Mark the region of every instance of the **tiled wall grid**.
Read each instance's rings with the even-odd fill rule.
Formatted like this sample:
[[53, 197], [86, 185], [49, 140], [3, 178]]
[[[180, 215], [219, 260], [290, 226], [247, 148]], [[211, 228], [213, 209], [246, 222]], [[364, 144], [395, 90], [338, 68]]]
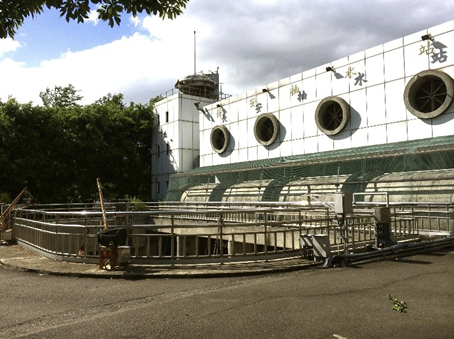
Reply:
[[[454, 107], [450, 107], [447, 112], [433, 119], [420, 119], [410, 113], [405, 107], [404, 98], [405, 86], [415, 74], [425, 70], [440, 70], [454, 77], [453, 57], [450, 51], [454, 46], [454, 20], [447, 23], [416, 33], [318, 67], [224, 100], [205, 106], [206, 113], [199, 112], [200, 134], [200, 166], [207, 166], [319, 152], [443, 136], [454, 134]], [[330, 96], [342, 97], [350, 105], [350, 121], [343, 131], [333, 136], [328, 136], [318, 129], [315, 120], [315, 112], [320, 100]], [[254, 137], [254, 125], [258, 116], [264, 113], [270, 113], [276, 116], [280, 122], [279, 138], [270, 146], [262, 146]], [[212, 129], [218, 125], [225, 125], [230, 133], [230, 143], [226, 152], [219, 154], [211, 148], [210, 137]], [[430, 33], [434, 41], [422, 41], [421, 36]], [[329, 66], [334, 67], [335, 72], [325, 70]], [[270, 92], [263, 92], [262, 88], [267, 88]], [[433, 46], [433, 53], [428, 53]], [[220, 103], [223, 107], [216, 107]]]

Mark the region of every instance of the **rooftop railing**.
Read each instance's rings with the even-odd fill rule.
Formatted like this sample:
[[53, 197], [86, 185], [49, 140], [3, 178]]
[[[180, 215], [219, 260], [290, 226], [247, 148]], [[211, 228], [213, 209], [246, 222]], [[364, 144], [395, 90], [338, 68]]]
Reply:
[[[231, 95], [229, 94], [223, 93], [213, 94], [213, 91], [211, 90], [202, 89], [193, 87], [185, 87], [184, 94], [195, 96], [203, 97], [212, 99], [221, 100], [231, 97]], [[166, 92], [162, 93], [157, 97], [159, 97], [163, 99], [178, 93], [183, 93], [182, 91], [176, 88], [172, 88], [172, 89], [166, 91]]]

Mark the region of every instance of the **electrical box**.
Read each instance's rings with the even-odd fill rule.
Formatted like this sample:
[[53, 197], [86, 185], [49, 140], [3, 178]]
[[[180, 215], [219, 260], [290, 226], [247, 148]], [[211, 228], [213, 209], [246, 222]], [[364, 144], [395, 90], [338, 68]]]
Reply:
[[338, 214], [342, 214], [344, 215], [353, 213], [352, 194], [348, 193], [338, 193], [334, 194], [334, 204], [335, 212]]
[[330, 250], [330, 245], [329, 236], [324, 234], [316, 234], [311, 238], [313, 239], [314, 249], [314, 255], [317, 257], [321, 257], [326, 258], [330, 256], [331, 255]]
[[313, 235], [307, 234], [301, 234], [300, 239], [301, 246], [305, 246], [313, 250], [314, 256], [317, 258], [327, 258], [331, 255], [330, 250], [330, 242], [328, 234], [317, 234]]
[[375, 208], [374, 209], [374, 216], [375, 222], [380, 223], [391, 223], [391, 217], [390, 208], [388, 207], [377, 207]]

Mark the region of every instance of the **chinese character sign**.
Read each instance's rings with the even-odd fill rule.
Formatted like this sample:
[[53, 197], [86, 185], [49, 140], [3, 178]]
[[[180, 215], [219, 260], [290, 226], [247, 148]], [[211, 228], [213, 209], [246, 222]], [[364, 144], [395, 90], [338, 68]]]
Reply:
[[427, 44], [426, 46], [422, 45], [420, 47], [420, 51], [419, 55], [421, 55], [425, 53], [426, 55], [433, 54], [434, 52], [434, 47], [431, 41], [429, 40], [427, 40]]
[[290, 95], [292, 96], [296, 94], [299, 94], [300, 91], [298, 86], [294, 84], [293, 86], [292, 84], [290, 91]]
[[352, 76], [357, 74], [358, 73], [354, 72], [354, 67], [349, 66], [349, 67], [346, 73], [346, 78], [347, 76], [350, 80]]

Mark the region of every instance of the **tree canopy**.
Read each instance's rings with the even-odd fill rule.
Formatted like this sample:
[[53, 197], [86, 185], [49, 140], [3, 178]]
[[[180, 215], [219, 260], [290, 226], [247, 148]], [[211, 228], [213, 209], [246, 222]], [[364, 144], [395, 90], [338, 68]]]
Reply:
[[[15, 196], [26, 186], [39, 203], [58, 202], [83, 202], [97, 197], [96, 178], [101, 178], [106, 198], [113, 200], [121, 199], [126, 196], [149, 200], [151, 195], [151, 135], [153, 128], [153, 111], [155, 99], [146, 104], [123, 104], [123, 94], [109, 94], [90, 105], [59, 105], [37, 106], [18, 103], [13, 97], [4, 102], [0, 101], [0, 179], [0, 196], [6, 193], [11, 197]], [[70, 92], [75, 87], [69, 86], [61, 89], [60, 94]], [[56, 94], [56, 102], [61, 101]]]
[[157, 15], [162, 18], [173, 19], [182, 14], [189, 0], [2, 0], [0, 3], [0, 38], [5, 38], [9, 36], [13, 39], [16, 31], [23, 23], [26, 18], [41, 14], [47, 8], [49, 9], [54, 8], [60, 11], [60, 17], [65, 17], [66, 21], [74, 20], [82, 24], [89, 16], [91, 9], [90, 5], [95, 8], [99, 19], [108, 22], [109, 26], [120, 25], [122, 13], [132, 14], [134, 17], [139, 13], [145, 12], [150, 15]]
[[47, 107], [51, 107], [58, 108], [76, 106], [78, 105], [77, 102], [84, 98], [76, 93], [79, 92], [71, 84], [65, 87], [57, 86], [52, 90], [48, 88], [44, 91], [39, 94], [44, 106]]

